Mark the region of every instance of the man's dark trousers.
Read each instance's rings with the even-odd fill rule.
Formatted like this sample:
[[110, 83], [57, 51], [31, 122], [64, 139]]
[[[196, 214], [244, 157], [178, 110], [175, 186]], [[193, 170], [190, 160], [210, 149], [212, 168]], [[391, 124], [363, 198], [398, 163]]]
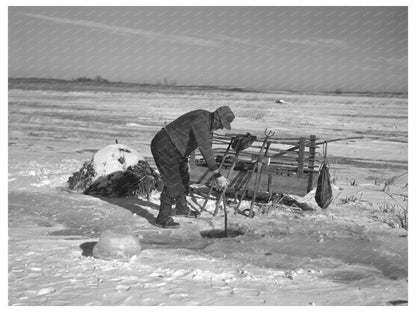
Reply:
[[[161, 175], [164, 185], [160, 198], [160, 207], [159, 214], [156, 220], [158, 223], [162, 223], [166, 221], [170, 215], [172, 206], [176, 200], [177, 204], [177, 208], [187, 209], [186, 204], [186, 199], [185, 195], [188, 189], [190, 180], [188, 166], [188, 159], [180, 154], [170, 139], [165, 129], [161, 129], [153, 139], [151, 143], [151, 151], [157, 167]], [[181, 205], [185, 205], [185, 207], [178, 207], [179, 203]]]

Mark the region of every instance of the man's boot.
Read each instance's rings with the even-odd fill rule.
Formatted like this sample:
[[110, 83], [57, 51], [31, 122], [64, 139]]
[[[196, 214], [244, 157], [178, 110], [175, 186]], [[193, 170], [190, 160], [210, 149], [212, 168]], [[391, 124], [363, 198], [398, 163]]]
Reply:
[[176, 198], [176, 204], [175, 208], [176, 216], [195, 217], [196, 217], [201, 214], [200, 213], [194, 210], [189, 209], [187, 202], [185, 193], [183, 193]]
[[161, 194], [160, 201], [160, 206], [159, 213], [156, 219], [155, 225], [160, 227], [167, 228], [176, 228], [180, 227], [180, 224], [175, 222], [174, 221], [172, 217], [170, 217], [172, 208], [172, 204], [173, 200], [166, 192], [164, 189]]

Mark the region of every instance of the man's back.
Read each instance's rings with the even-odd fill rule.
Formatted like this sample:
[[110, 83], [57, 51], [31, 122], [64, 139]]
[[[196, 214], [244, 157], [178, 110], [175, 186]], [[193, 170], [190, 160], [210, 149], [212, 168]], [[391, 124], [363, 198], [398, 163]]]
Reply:
[[212, 134], [211, 125], [211, 112], [202, 109], [189, 112], [179, 117], [167, 125], [165, 128], [170, 138], [179, 152], [183, 157], [187, 157], [190, 153], [198, 147], [205, 158], [209, 158], [208, 162], [213, 161], [213, 157], [210, 143], [210, 139]]

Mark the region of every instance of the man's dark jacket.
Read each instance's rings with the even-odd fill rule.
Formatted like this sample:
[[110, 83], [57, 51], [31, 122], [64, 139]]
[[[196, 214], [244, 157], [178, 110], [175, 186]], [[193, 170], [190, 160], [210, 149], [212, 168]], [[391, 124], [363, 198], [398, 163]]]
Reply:
[[210, 171], [216, 170], [217, 166], [214, 157], [210, 140], [212, 138], [214, 117], [214, 113], [204, 110], [196, 110], [187, 113], [181, 116], [167, 125], [165, 129], [176, 148], [181, 155], [181, 156], [186, 157], [198, 147], [205, 160]]

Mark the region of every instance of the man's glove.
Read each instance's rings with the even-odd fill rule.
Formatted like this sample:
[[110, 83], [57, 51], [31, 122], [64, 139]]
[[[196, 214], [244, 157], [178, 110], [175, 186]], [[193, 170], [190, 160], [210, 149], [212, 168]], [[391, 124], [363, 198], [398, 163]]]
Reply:
[[221, 175], [218, 177], [216, 177], [216, 181], [217, 185], [221, 188], [225, 188], [230, 182], [228, 179]]

